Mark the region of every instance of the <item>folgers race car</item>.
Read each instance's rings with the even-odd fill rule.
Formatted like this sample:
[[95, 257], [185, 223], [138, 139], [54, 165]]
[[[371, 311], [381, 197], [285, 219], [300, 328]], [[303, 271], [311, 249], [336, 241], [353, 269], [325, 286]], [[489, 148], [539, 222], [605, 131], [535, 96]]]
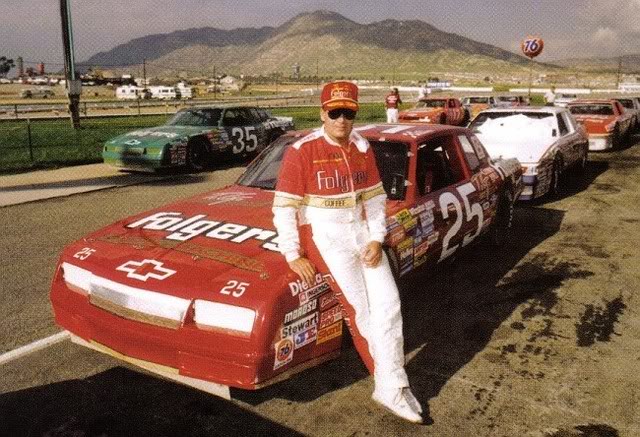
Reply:
[[559, 193], [562, 173], [567, 169], [574, 168], [579, 171], [584, 171], [588, 155], [588, 137], [585, 128], [578, 124], [566, 108], [552, 107], [526, 107], [522, 108], [497, 108], [481, 112], [468, 126], [477, 136], [493, 158], [515, 157], [522, 164], [524, 189], [519, 199], [528, 200], [537, 198], [549, 193], [554, 195]]
[[568, 108], [575, 118], [580, 124], [584, 125], [589, 136], [589, 150], [594, 151], [602, 151], [620, 147], [631, 132], [631, 127], [633, 120], [633, 114], [630, 112], [625, 112], [624, 108], [617, 100], [603, 99], [578, 100], [568, 103]]
[[[301, 226], [301, 237], [307, 255], [319, 269], [314, 284], [305, 284], [291, 271], [280, 252], [271, 209], [276, 181], [285, 149], [306, 132], [283, 135], [253, 161], [237, 184], [200, 195], [121, 220], [68, 246], [61, 255], [52, 283], [51, 300], [57, 323], [71, 332], [73, 341], [142, 367], [170, 379], [228, 398], [230, 387], [254, 390], [339, 355], [343, 330], [342, 310], [334, 293], [338, 288], [312, 243], [308, 226]], [[388, 236], [385, 244], [396, 272], [400, 276], [448, 258], [487, 231], [498, 244], [510, 226], [514, 202], [521, 190], [521, 169], [516, 160], [491, 160], [477, 138], [468, 129], [438, 126], [392, 125], [370, 125], [357, 128], [372, 144], [387, 194]], [[347, 175], [317, 174], [326, 183], [340, 184]]]
[[194, 170], [200, 170], [213, 160], [215, 156], [226, 158], [236, 156], [254, 155], [263, 149], [280, 135], [294, 127], [292, 117], [274, 117], [266, 110], [254, 107], [198, 107], [179, 111], [167, 124], [157, 127], [140, 129], [116, 137], [106, 142], [102, 154], [105, 163], [125, 169], [144, 170], [156, 170], [175, 167], [187, 166]]
[[399, 112], [399, 123], [414, 123], [445, 124], [459, 126], [464, 126], [470, 121], [470, 114], [468, 109], [464, 108], [458, 98], [446, 97], [429, 97], [418, 100], [415, 108]]

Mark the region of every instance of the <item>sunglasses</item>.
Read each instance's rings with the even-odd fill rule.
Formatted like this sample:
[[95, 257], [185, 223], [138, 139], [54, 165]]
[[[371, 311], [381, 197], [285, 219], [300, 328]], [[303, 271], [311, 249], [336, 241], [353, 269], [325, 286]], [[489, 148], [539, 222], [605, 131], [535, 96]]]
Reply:
[[340, 109], [335, 109], [328, 111], [328, 115], [330, 119], [335, 120], [336, 120], [342, 116], [347, 120], [354, 120], [356, 116], [357, 112], [353, 110], [344, 108], [338, 108]]

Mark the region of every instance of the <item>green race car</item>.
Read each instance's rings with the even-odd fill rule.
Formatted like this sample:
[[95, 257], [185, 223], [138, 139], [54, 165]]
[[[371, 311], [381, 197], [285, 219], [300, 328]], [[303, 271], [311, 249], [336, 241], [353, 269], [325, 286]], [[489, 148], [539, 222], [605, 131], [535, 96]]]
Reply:
[[198, 107], [179, 111], [167, 124], [161, 126], [136, 130], [116, 137], [106, 142], [102, 155], [105, 163], [124, 169], [141, 170], [156, 170], [186, 166], [193, 170], [200, 170], [212, 162], [215, 157], [224, 158], [253, 156], [285, 132], [294, 128], [292, 117], [275, 117], [262, 108], [252, 107]]

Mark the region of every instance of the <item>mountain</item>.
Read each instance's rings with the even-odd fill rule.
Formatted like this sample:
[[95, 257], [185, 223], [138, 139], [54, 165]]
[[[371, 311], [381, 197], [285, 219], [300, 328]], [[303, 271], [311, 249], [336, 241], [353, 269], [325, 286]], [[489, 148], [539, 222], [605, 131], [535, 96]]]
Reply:
[[290, 75], [294, 64], [300, 65], [302, 76], [335, 76], [368, 78], [393, 77], [400, 79], [423, 77], [429, 73], [449, 71], [495, 73], [526, 72], [530, 68], [540, 71], [556, 68], [553, 66], [530, 62], [527, 58], [499, 48], [472, 40], [453, 33], [446, 33], [420, 20], [386, 20], [369, 24], [360, 24], [330, 10], [300, 14], [278, 27], [246, 28], [223, 30], [212, 28], [200, 28], [142, 37], [93, 56], [82, 64], [112, 69], [116, 66], [139, 66], [146, 58], [147, 75], [165, 76], [211, 74], [215, 65], [216, 71], [230, 74], [269, 75], [274, 73]]
[[584, 71], [595, 71], [603, 73], [615, 73], [619, 71], [624, 74], [640, 74], [640, 54], [633, 54], [615, 57], [593, 58], [573, 58], [555, 61], [554, 64], [567, 68]]

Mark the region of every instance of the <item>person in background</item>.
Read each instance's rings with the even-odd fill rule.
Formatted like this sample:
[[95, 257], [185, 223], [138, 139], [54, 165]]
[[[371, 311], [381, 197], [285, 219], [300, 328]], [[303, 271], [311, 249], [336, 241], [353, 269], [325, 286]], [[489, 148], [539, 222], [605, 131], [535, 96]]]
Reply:
[[385, 97], [385, 103], [387, 118], [387, 123], [398, 123], [398, 110], [399, 106], [402, 102], [399, 93], [398, 88], [392, 88], [391, 92]]
[[[422, 423], [422, 408], [410, 389], [405, 364], [402, 318], [399, 294], [388, 260], [382, 248], [386, 233], [386, 195], [379, 174], [374, 153], [368, 141], [352, 128], [359, 107], [357, 85], [347, 81], [337, 81], [326, 84], [321, 93], [321, 107], [320, 116], [323, 126], [295, 143], [286, 151], [277, 182], [273, 204], [274, 223], [279, 236], [279, 248], [290, 268], [309, 286], [316, 284], [315, 276], [318, 268], [325, 269], [320, 263], [311, 262], [318, 252], [339, 288], [334, 291], [341, 304], [345, 322], [350, 330], [357, 350], [374, 378], [373, 400], [385, 407], [398, 416], [415, 423]], [[309, 227], [314, 246], [305, 248], [300, 235], [308, 236]]]
[[556, 96], [555, 94], [555, 90], [556, 90], [555, 86], [551, 86], [550, 90], [546, 92], [544, 96], [545, 102], [545, 106], [554, 106]]

